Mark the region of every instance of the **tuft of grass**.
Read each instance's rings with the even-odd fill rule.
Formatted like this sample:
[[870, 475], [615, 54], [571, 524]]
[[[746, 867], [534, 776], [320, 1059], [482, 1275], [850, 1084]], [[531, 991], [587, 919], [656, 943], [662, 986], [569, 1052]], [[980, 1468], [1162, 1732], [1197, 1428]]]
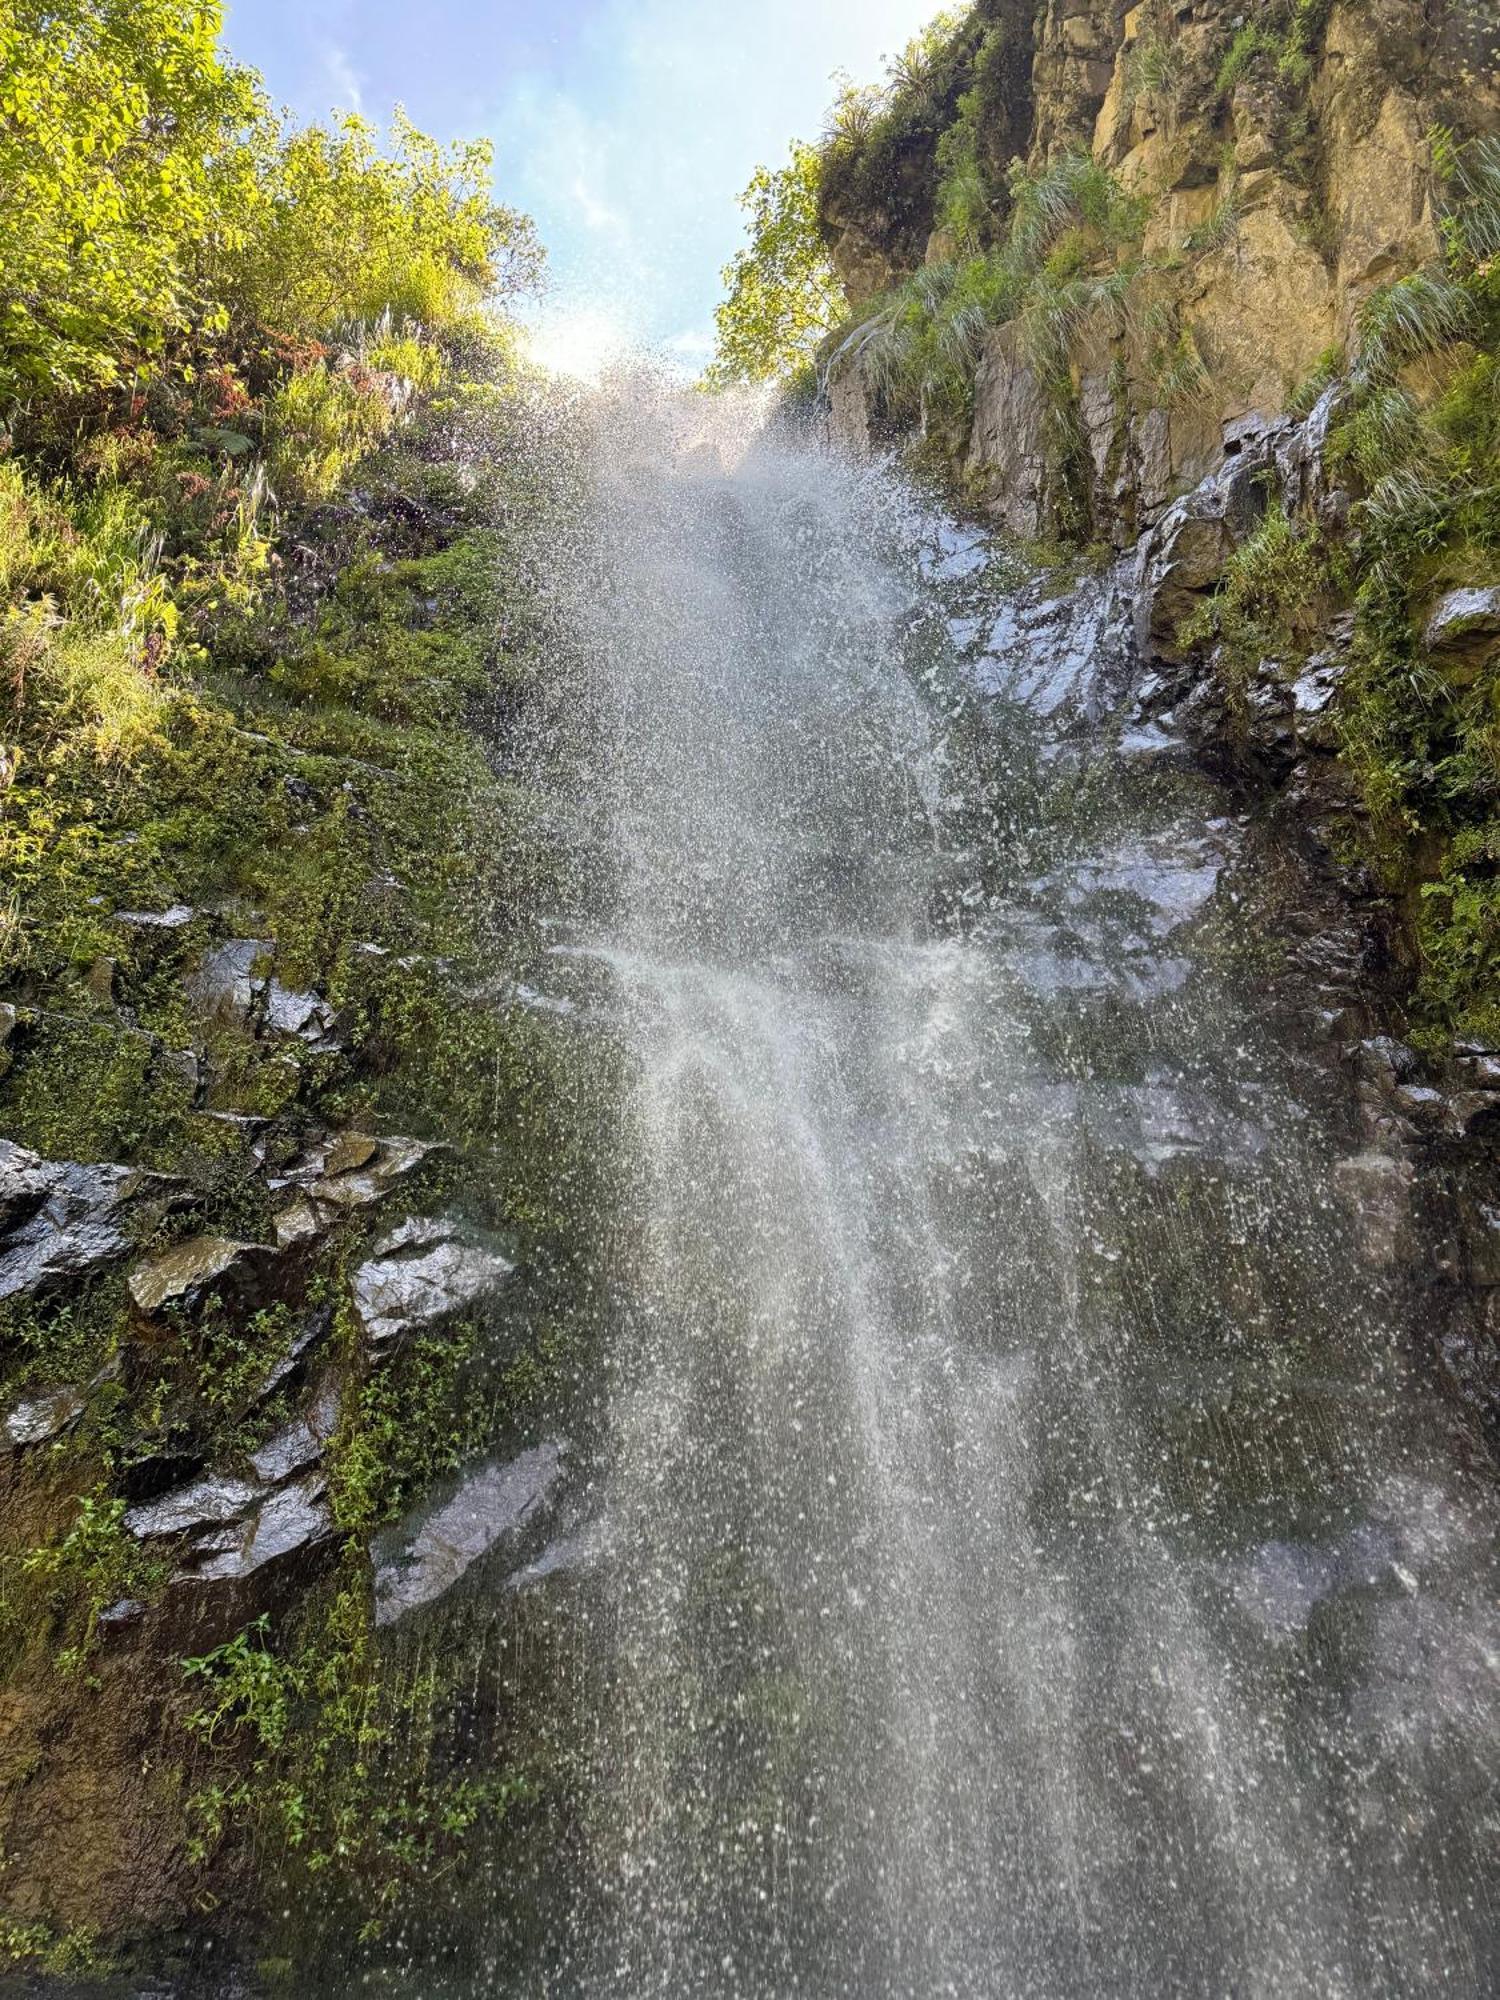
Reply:
[[1467, 287], [1441, 271], [1421, 271], [1378, 289], [1365, 303], [1360, 313], [1353, 379], [1357, 388], [1372, 387], [1396, 377], [1405, 367], [1463, 339], [1476, 330], [1478, 315], [1474, 298]]
[[1124, 105], [1128, 109], [1141, 100], [1149, 98], [1171, 115], [1176, 113], [1186, 75], [1186, 66], [1180, 42], [1159, 34], [1147, 34], [1134, 43], [1126, 59], [1124, 73]]
[[1215, 92], [1221, 98], [1229, 98], [1245, 78], [1262, 65], [1279, 61], [1283, 46], [1280, 38], [1262, 23], [1247, 20], [1237, 31], [1221, 62], [1215, 78]]

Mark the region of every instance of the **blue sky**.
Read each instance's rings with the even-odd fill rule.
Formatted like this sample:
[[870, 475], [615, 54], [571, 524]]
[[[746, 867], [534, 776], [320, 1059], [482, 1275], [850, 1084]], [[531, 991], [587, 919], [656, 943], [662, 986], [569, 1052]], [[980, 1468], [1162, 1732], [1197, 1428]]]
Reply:
[[263, 72], [273, 98], [305, 118], [324, 117], [335, 106], [382, 120], [399, 101], [418, 125], [439, 138], [488, 135], [496, 145], [496, 193], [534, 214], [550, 252], [553, 291], [543, 311], [558, 359], [582, 358], [614, 338], [663, 350], [694, 371], [706, 359], [720, 268], [742, 239], [735, 198], [758, 161], [779, 161], [793, 137], [817, 137], [840, 68], [865, 81], [935, 10], [935, 0], [428, 0], [229, 0], [226, 40], [235, 54]]

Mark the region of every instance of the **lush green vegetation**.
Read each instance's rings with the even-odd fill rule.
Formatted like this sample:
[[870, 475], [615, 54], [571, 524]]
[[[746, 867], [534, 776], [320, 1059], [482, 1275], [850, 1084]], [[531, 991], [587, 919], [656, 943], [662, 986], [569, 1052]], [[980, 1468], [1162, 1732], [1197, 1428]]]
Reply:
[[[709, 384], [794, 380], [846, 315], [848, 302], [826, 247], [831, 214], [877, 207], [890, 214], [915, 264], [935, 222], [952, 234], [956, 251], [967, 254], [989, 239], [987, 224], [1006, 196], [1004, 162], [997, 168], [979, 138], [1003, 91], [1009, 38], [1004, 26], [960, 9], [941, 13], [891, 61], [881, 86], [842, 83], [821, 145], [795, 144], [786, 167], [758, 169], [741, 200], [748, 215], [748, 242], [723, 273], [727, 293], [717, 315], [718, 351]], [[934, 175], [941, 184], [935, 209], [932, 194]]]
[[1008, 186], [1010, 221], [1002, 246], [948, 264], [928, 265], [875, 303], [844, 338], [839, 354], [858, 365], [894, 413], [967, 416], [983, 338], [996, 326], [1015, 322], [1026, 361], [1064, 397], [1069, 339], [1082, 321], [1098, 309], [1123, 303], [1133, 266], [1119, 258], [1140, 235], [1144, 205], [1125, 196], [1112, 176], [1085, 154], [1067, 154], [1050, 167], [1032, 174], [1016, 162]]
[[[590, 1084], [547, 1026], [472, 997], [529, 949], [523, 920], [553, 866], [531, 796], [505, 771], [497, 740], [542, 673], [526, 537], [570, 472], [564, 436], [537, 452], [532, 391], [513, 355], [506, 304], [535, 278], [541, 256], [527, 220], [493, 201], [485, 147], [441, 149], [399, 119], [386, 144], [364, 123], [291, 130], [266, 113], [257, 82], [218, 52], [216, 10], [185, 0], [24, 5], [0, 23], [0, 667], [0, 987], [15, 1016], [0, 1062], [0, 1130], [53, 1159], [126, 1161], [171, 1176], [172, 1197], [142, 1213], [144, 1250], [205, 1231], [265, 1244], [271, 1233], [266, 1177], [319, 1129], [397, 1130], [446, 1140], [413, 1198], [452, 1202], [526, 1255], [536, 1337], [477, 1385], [478, 1358], [494, 1330], [472, 1315], [371, 1372], [350, 1319], [346, 1279], [370, 1226], [355, 1213], [287, 1267], [262, 1298], [226, 1284], [159, 1314], [143, 1340], [120, 1272], [8, 1303], [0, 1314], [0, 1379], [11, 1398], [73, 1383], [84, 1407], [54, 1441], [26, 1455], [0, 1530], [0, 1608], [16, 1775], [38, 1766], [79, 1702], [122, 1723], [148, 1706], [181, 1735], [181, 1759], [154, 1757], [148, 1810], [164, 1831], [177, 1813], [208, 1882], [221, 1841], [252, 1822], [312, 1871], [374, 1882], [380, 1912], [450, 1862], [466, 1825], [504, 1812], [519, 1781], [399, 1771], [380, 1748], [434, 1699], [389, 1676], [370, 1625], [368, 1534], [468, 1452], [519, 1432], [571, 1382], [588, 1316], [566, 1309], [566, 1225], [606, 1166]], [[327, 1471], [340, 1546], [290, 1623], [257, 1624], [189, 1663], [133, 1660], [102, 1642], [101, 1612], [161, 1595], [168, 1566], [124, 1529], [125, 1496], [185, 1465], [231, 1465], [297, 1410], [296, 1389], [264, 1390], [300, 1327], [321, 1313], [342, 1402]], [[194, 991], [206, 953], [234, 936], [253, 936], [283, 987], [313, 996], [338, 1026], [326, 1044], [263, 1031]], [[0, 1925], [0, 1953], [43, 1970], [85, 1970], [87, 1937], [31, 1921]], [[175, 907], [188, 915], [164, 929], [135, 918]]]
[[1359, 615], [1356, 668], [1342, 718], [1347, 754], [1368, 806], [1376, 855], [1393, 886], [1416, 891], [1415, 922], [1423, 961], [1418, 1003], [1428, 1035], [1438, 1044], [1451, 1032], [1495, 1042], [1500, 1025], [1500, 669], [1425, 644], [1427, 617], [1445, 590], [1494, 584], [1500, 567], [1500, 143], [1488, 138], [1461, 148], [1438, 133], [1434, 149], [1448, 189], [1443, 266], [1402, 279], [1374, 295], [1364, 310], [1347, 393], [1331, 442], [1332, 460], [1365, 494], [1356, 510]]
[[1408, 911], [1419, 960], [1414, 1016], [1417, 1036], [1439, 1054], [1457, 1035], [1493, 1044], [1500, 1032], [1500, 672], [1483, 647], [1443, 649], [1426, 636], [1434, 607], [1450, 589], [1494, 587], [1500, 563], [1500, 145], [1487, 138], [1462, 147], [1440, 132], [1432, 143], [1447, 193], [1444, 261], [1377, 289], [1362, 307], [1353, 355], [1330, 353], [1305, 387], [1300, 407], [1337, 384], [1338, 400], [1328, 446], [1329, 472], [1353, 491], [1352, 538], [1330, 533], [1271, 504], [1261, 528], [1230, 559], [1222, 585], [1180, 635], [1189, 643], [1211, 644], [1232, 703], [1239, 705], [1266, 660], [1293, 668], [1319, 640], [1333, 611], [1352, 602], [1356, 611], [1353, 660], [1333, 713], [1364, 812], [1352, 840]]
[[798, 143], [781, 169], [758, 168], [740, 201], [749, 216], [749, 243], [722, 273], [727, 293], [716, 314], [717, 354], [708, 378], [711, 386], [788, 380], [807, 367], [816, 348], [847, 311], [847, 301], [816, 224], [822, 160], [814, 147]]

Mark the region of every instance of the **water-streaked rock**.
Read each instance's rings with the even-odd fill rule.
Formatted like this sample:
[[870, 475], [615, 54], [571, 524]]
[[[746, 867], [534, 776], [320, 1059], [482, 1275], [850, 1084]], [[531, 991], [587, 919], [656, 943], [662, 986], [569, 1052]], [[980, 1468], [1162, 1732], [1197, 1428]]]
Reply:
[[496, 1253], [462, 1239], [457, 1224], [437, 1218], [411, 1218], [376, 1244], [372, 1256], [355, 1271], [352, 1287], [354, 1304], [369, 1342], [375, 1348], [386, 1347], [414, 1328], [435, 1324], [498, 1290], [512, 1274], [514, 1266]]
[[564, 1447], [550, 1440], [509, 1460], [489, 1459], [467, 1471], [450, 1488], [388, 1534], [377, 1539], [374, 1548], [377, 1625], [387, 1626], [448, 1593], [498, 1547], [511, 1545], [528, 1527], [538, 1524], [558, 1490], [563, 1473]]

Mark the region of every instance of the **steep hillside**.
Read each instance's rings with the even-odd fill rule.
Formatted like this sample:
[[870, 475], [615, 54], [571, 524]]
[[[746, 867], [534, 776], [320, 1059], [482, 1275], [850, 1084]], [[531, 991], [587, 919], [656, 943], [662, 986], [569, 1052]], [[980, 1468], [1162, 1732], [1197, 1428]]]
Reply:
[[[1052, 4], [1040, 12], [986, 0], [891, 88], [837, 121], [825, 151], [821, 225], [855, 313], [824, 351], [834, 432], [853, 448], [913, 437], [924, 461], [1021, 542], [1121, 550], [1143, 546], [1142, 634], [1164, 665], [1195, 672], [1218, 705], [1218, 761], [1287, 765], [1280, 749], [1254, 744], [1256, 713], [1279, 710], [1311, 659], [1333, 653], [1337, 671], [1321, 728], [1349, 785], [1339, 844], [1358, 851], [1403, 908], [1414, 977], [1413, 1030], [1434, 1049], [1500, 1036], [1500, 893], [1495, 885], [1496, 671], [1500, 634], [1500, 418], [1500, 23], [1476, 0], [1369, 6], [1290, 0], [1246, 13], [1228, 4]], [[1238, 465], [1230, 499], [1207, 490]]]

